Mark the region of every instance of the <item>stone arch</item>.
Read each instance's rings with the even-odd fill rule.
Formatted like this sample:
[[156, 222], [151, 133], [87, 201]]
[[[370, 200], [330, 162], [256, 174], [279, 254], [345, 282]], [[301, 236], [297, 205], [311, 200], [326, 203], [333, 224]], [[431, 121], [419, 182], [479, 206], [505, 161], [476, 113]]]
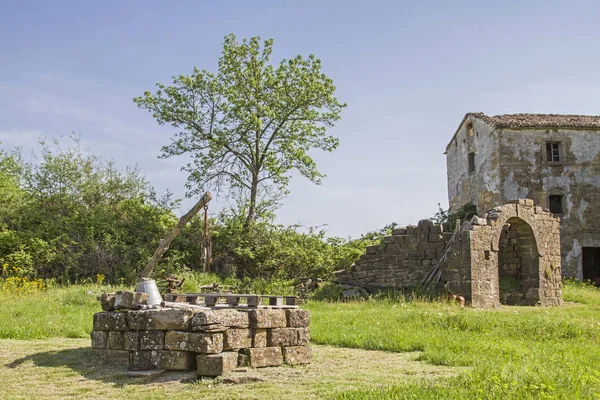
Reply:
[[539, 302], [539, 298], [540, 260], [537, 243], [533, 229], [528, 223], [518, 217], [510, 217], [503, 225], [500, 233], [498, 247], [498, 272], [499, 300], [501, 304], [512, 305], [535, 305]]
[[502, 235], [507, 224], [517, 230], [517, 235], [523, 239], [521, 251], [525, 257], [526, 270], [525, 279], [522, 283], [522, 298], [519, 304], [530, 305], [561, 305], [560, 244], [560, 221], [541, 207], [535, 206], [532, 199], [521, 199], [492, 209], [482, 218], [474, 217], [464, 236], [464, 245], [469, 247], [462, 252], [467, 255], [468, 264], [467, 268], [470, 290], [468, 294], [474, 307], [494, 307], [500, 305], [500, 278], [499, 269]]

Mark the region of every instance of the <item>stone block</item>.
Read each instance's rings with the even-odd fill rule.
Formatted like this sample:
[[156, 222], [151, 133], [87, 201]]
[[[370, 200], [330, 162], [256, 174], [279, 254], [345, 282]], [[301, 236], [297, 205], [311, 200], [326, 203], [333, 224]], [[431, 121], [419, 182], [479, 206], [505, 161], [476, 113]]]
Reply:
[[108, 317], [108, 321], [110, 329], [111, 330], [124, 331], [128, 331], [127, 318], [127, 312], [111, 312]]
[[154, 380], [159, 377], [165, 373], [165, 370], [142, 370], [138, 371], [126, 371], [125, 376], [129, 378], [141, 379], [147, 382], [149, 382]]
[[90, 335], [92, 348], [97, 349], [106, 349], [108, 345], [108, 332], [106, 331], [94, 331], [96, 330], [92, 331]]
[[231, 328], [223, 333], [223, 350], [241, 349], [245, 348], [252, 347], [252, 333], [251, 329], [245, 328]]
[[366, 247], [366, 253], [369, 254], [373, 254], [377, 253], [377, 251], [379, 247], [379, 245], [371, 245]]
[[165, 331], [139, 331], [139, 346], [140, 350], [163, 350], [165, 343]]
[[98, 312], [93, 315], [93, 330], [96, 331], [107, 331], [109, 330], [108, 319], [109, 312]]
[[155, 361], [152, 356], [153, 351], [131, 351], [129, 358], [129, 368], [132, 370], [153, 370], [158, 369]]
[[394, 237], [392, 236], [384, 236], [382, 240], [383, 242], [384, 243], [388, 245], [394, 243], [395, 241]]
[[542, 207], [540, 206], [535, 206], [534, 210], [536, 214], [543, 214], [544, 212]]
[[123, 331], [127, 330], [127, 313], [115, 312], [100, 312], [93, 315], [93, 330], [100, 331]]
[[256, 348], [260, 348], [267, 347], [267, 329], [263, 328], [255, 328], [253, 329], [252, 330], [252, 337], [253, 335], [252, 343], [252, 347]]
[[109, 331], [108, 342], [108, 347], [109, 349], [118, 350], [123, 350], [124, 348], [124, 332], [120, 331], [111, 331], [110, 333]]
[[144, 293], [129, 291], [117, 291], [114, 303], [114, 308], [118, 310], [134, 310], [138, 309], [138, 305], [147, 304], [148, 298], [148, 294]]
[[192, 370], [196, 369], [196, 356], [194, 353], [185, 351], [171, 351], [163, 350], [161, 351], [154, 351], [159, 354], [157, 354], [157, 365], [159, 369], [172, 370]]
[[127, 363], [129, 359], [130, 352], [125, 350], [99, 349], [93, 349], [92, 351], [95, 358], [102, 360], [102, 361], [107, 360], [111, 362], [120, 363], [120, 364]]
[[130, 330], [176, 330], [183, 331], [190, 330], [191, 326], [191, 321], [193, 314], [192, 310], [184, 309], [158, 309], [152, 310], [131, 311], [127, 313], [127, 320]]
[[93, 315], [93, 330], [102, 331], [123, 331], [127, 330], [127, 313], [115, 312], [100, 312]]
[[430, 234], [442, 234], [443, 232], [443, 225], [439, 225], [435, 224], [431, 226], [430, 227]]
[[267, 343], [268, 347], [289, 346], [295, 346], [297, 337], [296, 328], [276, 328], [274, 329], [269, 329], [267, 336]]
[[249, 365], [254, 368], [267, 367], [281, 366], [283, 362], [282, 350], [281, 347], [266, 347], [264, 348], [252, 348], [245, 350], [248, 357]]
[[204, 376], [215, 377], [220, 376], [227, 372], [232, 371], [237, 368], [238, 360], [238, 352], [224, 352], [219, 354], [212, 354], [208, 355], [202, 354], [196, 357], [198, 376]]
[[397, 228], [392, 230], [392, 235], [396, 236], [401, 235], [406, 235], [407, 231], [406, 228]]
[[408, 253], [408, 258], [411, 260], [420, 260], [424, 258], [425, 258], [425, 252], [423, 251], [412, 251]]
[[285, 347], [282, 349], [284, 362], [289, 365], [310, 364], [312, 359], [312, 351], [310, 347], [306, 346], [296, 346], [292, 347]]
[[240, 311], [233, 309], [225, 309], [221, 310], [208, 310], [199, 312], [194, 315], [191, 324], [194, 331], [207, 329], [204, 326], [220, 325], [226, 328], [232, 327], [239, 328], [245, 328], [249, 327], [249, 319], [248, 312], [244, 311]]
[[310, 328], [306, 327], [302, 328], [297, 328], [297, 343], [300, 345], [307, 345], [310, 341]]
[[287, 322], [287, 327], [308, 327], [310, 323], [310, 310], [294, 309], [289, 309], [285, 310]]
[[172, 370], [192, 370], [196, 369], [196, 361], [195, 354], [190, 352], [182, 351], [154, 350], [148, 351], [133, 351], [130, 355], [130, 370], [153, 370], [157, 369]]
[[435, 234], [429, 234], [428, 236], [428, 240], [430, 243], [441, 242], [443, 241], [443, 237], [441, 234], [437, 233]]
[[250, 327], [255, 328], [282, 328], [287, 326], [287, 322], [285, 310], [281, 309], [258, 309], [256, 310], [251, 310], [248, 312], [250, 321]]
[[124, 332], [124, 349], [127, 350], [135, 351], [140, 349], [139, 344], [139, 335], [138, 331], [126, 331], [128, 332]]
[[268, 330], [267, 341], [267, 347], [277, 347], [302, 346], [308, 344], [310, 337], [309, 328], [276, 328]]
[[204, 333], [194, 332], [172, 331], [167, 331], [165, 338], [165, 349], [191, 351], [196, 353], [209, 354], [218, 353], [223, 350], [223, 333]]
[[97, 298], [100, 301], [101, 305], [103, 311], [114, 311], [115, 309], [115, 304], [116, 294], [114, 293], [104, 293]]

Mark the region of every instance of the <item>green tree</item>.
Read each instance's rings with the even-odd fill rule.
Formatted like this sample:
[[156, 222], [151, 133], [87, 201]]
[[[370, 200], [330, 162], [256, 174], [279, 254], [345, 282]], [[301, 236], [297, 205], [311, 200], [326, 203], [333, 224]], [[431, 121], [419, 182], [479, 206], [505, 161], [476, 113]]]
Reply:
[[15, 151], [8, 153], [0, 149], [0, 232], [5, 230], [14, 228], [18, 225], [19, 215], [19, 209], [23, 206], [25, 193], [21, 187], [21, 178], [23, 171], [23, 162], [19, 152]]
[[194, 195], [208, 189], [227, 189], [231, 193], [247, 200], [249, 205], [245, 221], [245, 227], [256, 218], [261, 192], [273, 189], [279, 193], [285, 193], [293, 170], [318, 184], [324, 175], [317, 170], [316, 165], [309, 152], [315, 148], [331, 152], [338, 146], [339, 140], [325, 132], [338, 120], [345, 105], [334, 96], [335, 88], [332, 80], [321, 71], [321, 61], [311, 54], [306, 59], [299, 55], [292, 59], [283, 59], [276, 67], [271, 62], [273, 40], [260, 41], [259, 37], [244, 39], [240, 44], [232, 34], [225, 37], [217, 74], [195, 68], [192, 75], [174, 76], [172, 85], [157, 84], [158, 89], [154, 94], [148, 91], [133, 100], [140, 108], [148, 110], [161, 125], [168, 124], [180, 130], [173, 138], [170, 144], [162, 148], [162, 158], [187, 154], [191, 159], [182, 169], [189, 173], [187, 185], [188, 195]]

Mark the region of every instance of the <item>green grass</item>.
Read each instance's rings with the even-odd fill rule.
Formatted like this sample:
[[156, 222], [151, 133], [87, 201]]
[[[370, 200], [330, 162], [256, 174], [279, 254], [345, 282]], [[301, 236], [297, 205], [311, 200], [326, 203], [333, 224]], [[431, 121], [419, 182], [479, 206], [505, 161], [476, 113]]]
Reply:
[[441, 382], [433, 382], [426, 385], [420, 384], [391, 385], [380, 389], [359, 390], [339, 394], [342, 399], [401, 399], [476, 398], [547, 399], [600, 398], [600, 290], [568, 283], [565, 287], [565, 300], [586, 303], [553, 308], [507, 307], [495, 310], [462, 309], [456, 306], [443, 303], [407, 302], [389, 300], [348, 303], [311, 303], [307, 306], [312, 312], [312, 340], [316, 343], [338, 346], [399, 352], [408, 351], [422, 351], [420, 359], [436, 365], [463, 366], [473, 367], [468, 372]]
[[[600, 290], [580, 284], [565, 283], [564, 300], [571, 302], [562, 307], [548, 308], [524, 307], [505, 307], [495, 310], [463, 309], [452, 303], [418, 301], [407, 302], [400, 298], [393, 298], [346, 303], [309, 302], [306, 306], [312, 311], [311, 334], [314, 343], [339, 347], [396, 352], [419, 351], [418, 359], [434, 366], [468, 367], [457, 376], [427, 381], [420, 380], [388, 379], [375, 385], [357, 382], [349, 387], [335, 386], [335, 395], [342, 399], [456, 399], [460, 398], [505, 399], [559, 399], [600, 398]], [[0, 292], [0, 338], [25, 339], [40, 339], [52, 337], [87, 337], [91, 326], [91, 315], [100, 309], [94, 294], [101, 291], [101, 286], [74, 286], [65, 288], [52, 288], [45, 292], [22, 297]]]
[[95, 285], [75, 285], [67, 287], [54, 287], [38, 293], [23, 295], [0, 291], [0, 338], [9, 339], [41, 339], [53, 337], [81, 338], [88, 337], [92, 326], [91, 315], [101, 310], [100, 305], [96, 298], [103, 289], [110, 291], [118, 290], [118, 288]]

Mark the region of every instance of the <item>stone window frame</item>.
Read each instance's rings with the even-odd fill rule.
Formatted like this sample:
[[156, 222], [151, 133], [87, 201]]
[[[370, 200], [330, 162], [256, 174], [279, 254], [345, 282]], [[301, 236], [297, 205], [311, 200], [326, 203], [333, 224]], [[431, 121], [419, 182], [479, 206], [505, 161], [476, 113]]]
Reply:
[[[550, 165], [561, 165], [564, 161], [564, 150], [563, 145], [564, 147], [563, 141], [559, 140], [545, 140], [543, 143], [542, 153], [544, 162]], [[558, 160], [554, 161], [548, 159], [548, 146], [553, 144], [557, 144], [558, 156]]]

